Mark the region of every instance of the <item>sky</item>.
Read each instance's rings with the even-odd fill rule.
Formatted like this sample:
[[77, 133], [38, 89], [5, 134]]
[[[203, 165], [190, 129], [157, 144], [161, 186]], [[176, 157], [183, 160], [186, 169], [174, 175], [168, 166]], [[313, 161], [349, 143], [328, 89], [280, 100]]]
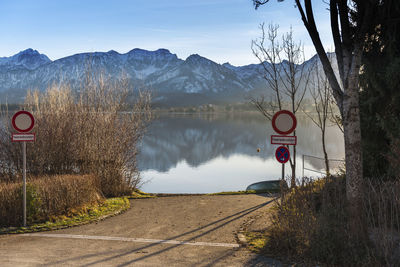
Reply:
[[[0, 0], [0, 57], [8, 57], [28, 48], [32, 48], [54, 60], [77, 53], [114, 50], [120, 53], [125, 53], [137, 47], [148, 50], [167, 49], [183, 60], [192, 54], [198, 54], [221, 64], [227, 62], [237, 66], [258, 63], [251, 50], [251, 41], [261, 36], [259, 25], [272, 23], [280, 25], [279, 32], [283, 34], [292, 27], [296, 41], [303, 42], [306, 58], [309, 58], [315, 54], [314, 48], [297, 10], [294, 5], [294, 0], [289, 0], [279, 3], [274, 0], [255, 10], [251, 0], [162, 0], [156, 1], [139, 0]], [[323, 44], [328, 50], [334, 46], [331, 37], [329, 15], [326, 4], [321, 0], [313, 0], [317, 24]]]

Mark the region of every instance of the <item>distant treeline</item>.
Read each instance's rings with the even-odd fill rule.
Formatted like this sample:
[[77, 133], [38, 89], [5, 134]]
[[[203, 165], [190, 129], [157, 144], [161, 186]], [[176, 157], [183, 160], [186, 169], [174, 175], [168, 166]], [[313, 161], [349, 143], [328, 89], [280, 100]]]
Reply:
[[[247, 102], [242, 102], [240, 103], [218, 104], [206, 104], [195, 106], [196, 105], [190, 106], [168, 107], [151, 106], [153, 111], [166, 112], [181, 112], [186, 113], [209, 112], [259, 112], [253, 103]], [[314, 104], [311, 100], [305, 99], [302, 105], [302, 109], [298, 112], [304, 111], [303, 112], [311, 113], [315, 112]], [[290, 109], [289, 103], [283, 103], [283, 109]], [[333, 106], [333, 112], [338, 112], [337, 108]]]
[[21, 105], [22, 104], [0, 104], [0, 112], [6, 110], [11, 111], [15, 111], [19, 109], [20, 109]]
[[158, 106], [153, 107], [154, 112], [155, 111], [168, 112], [182, 112], [186, 113], [205, 112], [224, 112], [247, 111], [256, 111], [255, 106], [250, 103], [234, 103], [230, 104], [205, 104], [197, 106], [191, 106], [169, 107], [156, 107]]
[[[206, 104], [195, 106], [166, 107], [152, 106], [153, 111], [168, 112], [182, 112], [186, 113], [207, 112], [244, 112], [242, 111], [250, 112], [257, 111], [256, 107], [252, 103], [248, 102], [243, 102], [239, 103], [219, 104]], [[0, 112], [5, 110], [12, 111], [16, 111], [21, 108], [22, 104], [0, 104]], [[309, 112], [313, 112], [313, 104], [309, 101], [304, 101], [303, 110]], [[130, 110], [133, 108], [133, 104], [128, 104], [122, 109]]]

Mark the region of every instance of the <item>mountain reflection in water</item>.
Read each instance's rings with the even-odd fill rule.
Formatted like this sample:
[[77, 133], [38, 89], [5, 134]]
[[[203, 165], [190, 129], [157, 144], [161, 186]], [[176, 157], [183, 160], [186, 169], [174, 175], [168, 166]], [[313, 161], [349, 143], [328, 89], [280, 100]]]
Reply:
[[[146, 182], [141, 189], [148, 192], [181, 193], [199, 193], [235, 190], [244, 190], [250, 183], [266, 180], [278, 179], [281, 174], [281, 166], [275, 159], [274, 155], [277, 145], [270, 145], [270, 135], [275, 134], [269, 121], [259, 114], [228, 114], [215, 113], [211, 114], [197, 114], [183, 115], [176, 114], [162, 115], [152, 122], [142, 142], [138, 162], [142, 177]], [[306, 116], [299, 115], [296, 132], [298, 140], [297, 151], [297, 175], [301, 176], [302, 166], [301, 161], [301, 154], [318, 156], [322, 155], [320, 131]], [[329, 127], [327, 134], [327, 150], [330, 158], [340, 159], [344, 157], [344, 151], [343, 136], [337, 127]], [[289, 173], [290, 166], [286, 166], [286, 173]], [[306, 175], [316, 175], [306, 171]], [[257, 147], [261, 148], [261, 152], [257, 152]], [[308, 167], [313, 167], [310, 161]]]

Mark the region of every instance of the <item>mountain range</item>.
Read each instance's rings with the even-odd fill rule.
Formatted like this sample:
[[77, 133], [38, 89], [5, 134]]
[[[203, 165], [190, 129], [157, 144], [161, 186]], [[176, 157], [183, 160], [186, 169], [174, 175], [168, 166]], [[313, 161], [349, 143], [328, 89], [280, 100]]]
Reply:
[[[234, 66], [228, 63], [220, 64], [196, 54], [191, 55], [184, 60], [179, 58], [166, 49], [159, 49], [154, 52], [136, 48], [124, 54], [119, 53], [115, 51], [84, 53], [77, 54], [52, 61], [47, 56], [30, 48], [10, 57], [0, 57], [0, 102], [6, 102], [10, 103], [22, 101], [28, 89], [37, 89], [43, 91], [51, 85], [66, 83], [76, 90], [82, 85], [89, 65], [92, 71], [100, 71], [110, 79], [119, 79], [124, 76], [128, 78], [132, 83], [143, 87], [152, 91], [153, 97], [153, 102], [162, 106], [184, 106], [216, 103], [245, 102], [248, 95], [257, 95], [267, 92], [267, 86], [263, 76], [263, 67], [260, 63], [242, 66]], [[308, 64], [316, 56], [302, 64]]]

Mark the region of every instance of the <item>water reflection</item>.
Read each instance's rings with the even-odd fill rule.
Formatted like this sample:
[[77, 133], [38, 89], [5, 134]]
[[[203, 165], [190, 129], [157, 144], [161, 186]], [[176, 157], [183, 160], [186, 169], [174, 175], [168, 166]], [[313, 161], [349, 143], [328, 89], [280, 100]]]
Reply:
[[[270, 145], [270, 135], [274, 133], [270, 123], [258, 114], [204, 114], [178, 115], [162, 115], [153, 122], [143, 140], [138, 161], [143, 178], [150, 181], [143, 186], [143, 190], [151, 192], [212, 192], [228, 190], [242, 190], [250, 183], [265, 180], [275, 179], [280, 176], [281, 170], [280, 164], [274, 159], [274, 153], [277, 145]], [[305, 154], [317, 156], [321, 156], [320, 131], [304, 116], [298, 116], [298, 124], [296, 132], [298, 136], [297, 157], [298, 164], [297, 173], [301, 176], [301, 155]], [[327, 148], [330, 158], [343, 158], [344, 153], [343, 136], [335, 126], [328, 130], [327, 141]], [[261, 152], [257, 153], [257, 147], [261, 148]]]

